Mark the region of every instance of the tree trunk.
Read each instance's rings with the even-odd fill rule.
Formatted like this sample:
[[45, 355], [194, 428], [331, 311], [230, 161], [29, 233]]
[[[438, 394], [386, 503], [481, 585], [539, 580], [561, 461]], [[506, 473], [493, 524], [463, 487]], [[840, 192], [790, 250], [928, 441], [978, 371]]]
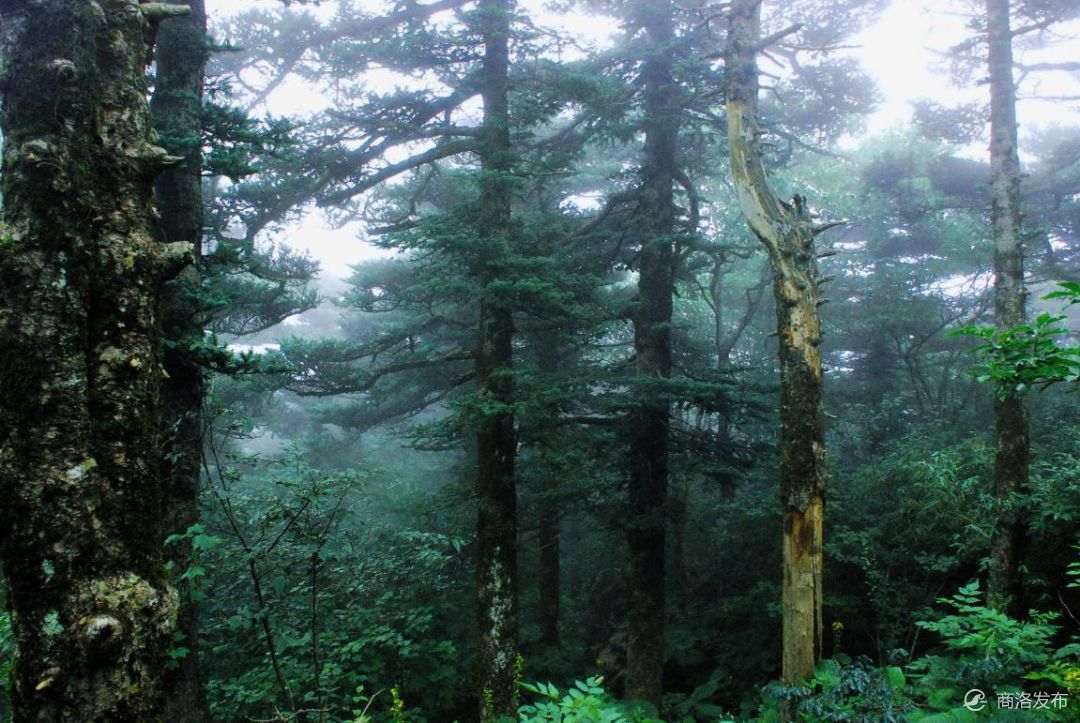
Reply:
[[479, 679], [480, 721], [515, 715], [517, 699], [517, 535], [515, 475], [516, 435], [514, 427], [512, 366], [513, 320], [510, 304], [493, 286], [500, 278], [500, 262], [510, 251], [511, 191], [509, 174], [512, 166], [508, 94], [510, 0], [485, 0], [477, 7], [485, 43], [483, 78], [484, 125], [481, 142], [481, 189], [479, 231], [486, 244], [485, 258], [476, 272], [483, 286], [479, 328], [479, 353], [476, 368], [482, 402], [477, 440], [478, 551]]
[[[1009, 0], [986, 0], [991, 102], [991, 186], [995, 281], [994, 303], [998, 328], [1005, 329], [1025, 322], [1025, 297], [1020, 204], [1020, 172], [1017, 145], [1016, 97], [1014, 82]], [[1025, 402], [1014, 389], [1007, 389], [1004, 397], [995, 395], [996, 430], [995, 495], [1001, 507], [992, 543], [988, 598], [991, 607], [1018, 615], [1020, 598], [1019, 555], [1025, 535], [1023, 520], [1015, 505], [1015, 496], [1024, 494], [1028, 487], [1030, 453], [1028, 416]]]
[[822, 389], [822, 367], [818, 347], [821, 340], [821, 326], [817, 311], [820, 293], [814, 241], [815, 231], [802, 197], [796, 196], [790, 205], [778, 199], [770, 187], [760, 153], [757, 113], [758, 77], [756, 58], [760, 36], [760, 1], [736, 0], [732, 8], [726, 62], [729, 83], [727, 91], [728, 129], [733, 180], [750, 227], [767, 250], [773, 268], [779, 339], [781, 448], [779, 471], [779, 492], [784, 514], [783, 562], [783, 682], [795, 685], [812, 674], [822, 647], [822, 522], [826, 482]]
[[14, 677], [15, 720], [160, 720], [164, 663], [175, 628], [177, 597], [167, 583], [161, 554], [159, 395], [161, 372], [159, 286], [191, 259], [191, 245], [156, 243], [151, 232], [151, 183], [166, 159], [164, 150], [152, 145], [144, 76], [151, 28], [136, 0], [39, 0], [32, 2], [0, 1], [3, 77], [4, 198], [0, 247], [0, 378], [0, 493], [4, 498], [2, 548], [18, 651]]
[[[674, 37], [672, 4], [666, 1], [636, 3], [637, 23], [647, 31], [648, 55], [643, 65], [645, 142], [638, 224], [642, 240], [638, 270], [638, 305], [633, 318], [637, 376], [643, 380], [661, 380], [670, 377], [672, 360], [670, 334], [672, 315], [673, 269], [672, 235], [676, 224], [673, 192], [679, 119], [675, 84], [671, 69], [671, 44]], [[657, 398], [664, 390], [644, 389], [629, 418], [629, 473], [627, 537], [628, 551], [627, 579], [628, 587], [626, 696], [659, 705], [662, 691], [663, 646], [665, 623], [665, 538], [669, 451], [669, 404]]]
[[[162, 144], [170, 154], [186, 160], [162, 173], [155, 183], [155, 196], [160, 217], [156, 230], [160, 241], [189, 241], [199, 247], [203, 233], [203, 202], [201, 170], [201, 102], [207, 53], [205, 1], [185, 0], [192, 10], [190, 16], [163, 23], [157, 36], [155, 89], [151, 103], [152, 118]], [[163, 332], [168, 342], [164, 355], [165, 378], [162, 384], [163, 422], [166, 450], [163, 473], [164, 495], [164, 530], [166, 534], [184, 533], [199, 521], [199, 489], [201, 480], [204, 374], [190, 349], [201, 340], [204, 332], [200, 314], [199, 269], [194, 265], [164, 287]], [[178, 723], [195, 722], [210, 719], [199, 670], [198, 605], [190, 590], [182, 589], [178, 625], [183, 638], [180, 644], [190, 651], [167, 676], [166, 719]], [[179, 543], [166, 549], [175, 570], [184, 570], [190, 563], [190, 543]]]

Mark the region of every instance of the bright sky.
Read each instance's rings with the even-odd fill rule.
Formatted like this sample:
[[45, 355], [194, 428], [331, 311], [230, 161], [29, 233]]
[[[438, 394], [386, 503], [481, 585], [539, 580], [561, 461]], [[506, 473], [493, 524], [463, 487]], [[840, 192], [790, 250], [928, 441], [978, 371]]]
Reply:
[[[942, 10], [942, 0], [895, 0], [877, 23], [854, 39], [864, 66], [877, 81], [884, 100], [880, 110], [867, 120], [867, 133], [876, 134], [901, 125], [911, 117], [911, 101], [925, 97], [947, 105], [984, 99], [985, 85], [961, 90], [951, 84], [946, 66], [937, 53], [967, 34], [964, 18]], [[349, 266], [386, 253], [363, 241], [363, 224], [356, 223], [334, 230], [319, 213], [312, 213], [283, 239], [291, 246], [308, 251], [322, 262], [324, 275], [347, 277]], [[586, 40], [601, 44], [617, 30], [612, 23], [578, 14], [560, 15], [547, 11], [548, 0], [519, 0], [519, 5], [531, 10], [541, 22]], [[1024, 101], [1018, 110], [1021, 129], [1076, 122], [1076, 104]], [[310, 91], [298, 85], [285, 86], [272, 98], [271, 107], [276, 114], [302, 109], [310, 105]], [[1080, 74], [1052, 73], [1041, 77], [1038, 91], [1044, 95], [1076, 95]], [[211, 20], [230, 17], [253, 7], [265, 7], [278, 0], [208, 0]], [[1029, 62], [1062, 59], [1075, 60], [1080, 54], [1080, 21], [1061, 29], [1061, 34], [1074, 40], [1040, 57], [1029, 57]], [[337, 3], [325, 0], [319, 5], [302, 8], [329, 19]]]

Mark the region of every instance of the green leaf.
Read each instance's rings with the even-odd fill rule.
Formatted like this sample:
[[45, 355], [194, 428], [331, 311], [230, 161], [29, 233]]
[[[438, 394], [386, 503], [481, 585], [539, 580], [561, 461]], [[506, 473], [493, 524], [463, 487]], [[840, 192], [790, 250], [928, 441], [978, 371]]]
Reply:
[[193, 547], [199, 550], [209, 550], [223, 544], [224, 540], [220, 537], [204, 534], [198, 534], [193, 538], [192, 543]]

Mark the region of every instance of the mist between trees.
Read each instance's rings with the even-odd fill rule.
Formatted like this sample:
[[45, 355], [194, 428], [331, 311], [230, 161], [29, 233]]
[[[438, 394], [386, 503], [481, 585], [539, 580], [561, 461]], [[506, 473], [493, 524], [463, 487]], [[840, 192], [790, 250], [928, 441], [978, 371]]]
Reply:
[[[1080, 408], [1076, 305], [1080, 303], [1080, 136], [1076, 54], [1080, 9], [1072, 0], [988, 0], [937, 4], [927, 20], [956, 28], [934, 62], [963, 102], [913, 101], [909, 118], [876, 135], [865, 124], [889, 93], [860, 63], [883, 18], [901, 17], [888, 0], [587, 0], [267, 1], [243, 8], [131, 0], [0, 0], [3, 167], [0, 177], [0, 561], [0, 670], [6, 682], [0, 713], [16, 721], [867, 721], [1076, 720], [1080, 712]], [[329, 227], [359, 229], [366, 257], [343, 280], [320, 274], [313, 216]]]

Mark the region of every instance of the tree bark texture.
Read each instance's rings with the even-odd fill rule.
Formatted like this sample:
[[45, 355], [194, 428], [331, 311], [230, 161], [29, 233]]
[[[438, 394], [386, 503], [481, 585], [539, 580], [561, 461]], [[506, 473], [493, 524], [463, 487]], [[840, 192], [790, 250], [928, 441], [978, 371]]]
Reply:
[[781, 449], [779, 469], [779, 491], [784, 517], [783, 558], [783, 637], [782, 678], [786, 684], [796, 684], [812, 674], [822, 648], [823, 509], [827, 481], [822, 400], [822, 367], [819, 349], [822, 332], [817, 310], [821, 296], [814, 243], [815, 231], [803, 198], [796, 196], [790, 204], [779, 199], [769, 185], [758, 142], [758, 74], [756, 59], [760, 37], [760, 1], [736, 0], [732, 7], [726, 62], [728, 77], [727, 99], [729, 146], [733, 178], [741, 206], [751, 228], [767, 250], [773, 270], [779, 341]]
[[[188, 241], [200, 247], [204, 229], [201, 156], [201, 107], [207, 51], [205, 0], [190, 0], [190, 15], [162, 23], [157, 36], [155, 86], [150, 106], [153, 122], [162, 144], [171, 155], [184, 160], [163, 172], [155, 182], [155, 198], [160, 217], [156, 230], [160, 241]], [[164, 533], [183, 533], [199, 521], [199, 492], [202, 466], [204, 373], [190, 349], [203, 338], [198, 266], [193, 265], [163, 288], [163, 332], [167, 342], [163, 362], [166, 375], [162, 383], [164, 452]], [[199, 669], [198, 604], [188, 590], [180, 589], [179, 631], [184, 636], [180, 644], [190, 651], [167, 676], [166, 719], [179, 723], [193, 723], [210, 719]], [[166, 551], [178, 572], [190, 565], [191, 543], [171, 544]]]
[[[645, 30], [648, 50], [642, 68], [645, 138], [638, 226], [642, 240], [638, 268], [638, 304], [633, 318], [637, 376], [643, 380], [663, 380], [671, 377], [671, 334], [673, 279], [672, 237], [675, 227], [674, 181], [679, 120], [677, 89], [672, 73], [673, 7], [669, 1], [635, 3], [636, 22]], [[643, 389], [629, 416], [629, 469], [627, 537], [628, 552], [627, 569], [628, 595], [626, 693], [629, 698], [649, 701], [657, 706], [661, 703], [665, 614], [665, 563], [670, 425], [669, 406], [662, 389]]]
[[12, 619], [18, 650], [13, 679], [16, 721], [159, 721], [164, 663], [176, 625], [177, 596], [167, 583], [162, 557], [159, 409], [161, 370], [159, 299], [161, 284], [192, 259], [190, 243], [158, 243], [152, 235], [151, 185], [168, 157], [152, 140], [144, 76], [152, 28], [136, 0], [0, 1], [0, 54], [3, 58], [3, 206], [0, 239], [0, 492], [3, 498], [0, 551], [11, 594]]
[[499, 292], [500, 260], [510, 251], [512, 150], [509, 111], [509, 68], [510, 0], [482, 0], [477, 8], [485, 45], [482, 74], [484, 117], [481, 145], [481, 189], [479, 231], [487, 246], [484, 259], [474, 271], [483, 286], [479, 327], [479, 355], [475, 366], [481, 394], [477, 440], [478, 464], [476, 487], [478, 502], [478, 534], [477, 539], [480, 721], [515, 715], [517, 704], [517, 535], [515, 469], [516, 443], [512, 373], [514, 328], [511, 303]]
[[[1016, 102], [1009, 0], [986, 0], [986, 11], [991, 102], [991, 207], [995, 279], [994, 302], [998, 328], [1004, 329], [1024, 323], [1026, 302], [1020, 208], [1020, 173], [1017, 138]], [[1007, 389], [1004, 396], [995, 395], [996, 433], [995, 496], [1001, 508], [992, 542], [987, 601], [993, 608], [1017, 614], [1020, 597], [1019, 557], [1025, 534], [1024, 522], [1015, 505], [1015, 497], [1028, 489], [1030, 453], [1028, 414], [1025, 401], [1014, 389]]]

